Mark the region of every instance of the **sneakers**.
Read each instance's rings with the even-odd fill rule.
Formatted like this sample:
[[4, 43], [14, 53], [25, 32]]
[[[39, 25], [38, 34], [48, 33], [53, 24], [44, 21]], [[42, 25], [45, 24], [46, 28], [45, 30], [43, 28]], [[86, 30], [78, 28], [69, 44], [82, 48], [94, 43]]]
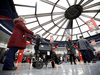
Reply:
[[16, 70], [18, 68], [16, 67], [13, 67], [9, 68], [4, 68], [1, 70]]

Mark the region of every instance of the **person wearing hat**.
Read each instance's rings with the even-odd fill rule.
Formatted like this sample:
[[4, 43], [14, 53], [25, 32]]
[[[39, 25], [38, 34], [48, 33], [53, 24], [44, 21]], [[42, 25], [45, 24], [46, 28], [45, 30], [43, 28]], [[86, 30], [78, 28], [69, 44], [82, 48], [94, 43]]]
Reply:
[[15, 57], [15, 53], [19, 50], [17, 49], [25, 49], [26, 47], [26, 40], [29, 39], [31, 40], [32, 38], [31, 37], [27, 35], [27, 33], [33, 35], [34, 35], [34, 32], [31, 31], [27, 29], [25, 25], [24, 26], [25, 20], [25, 19], [20, 17], [13, 20], [14, 25], [14, 29], [12, 34], [9, 40], [7, 48], [8, 46], [9, 50], [8, 52], [7, 52], [5, 61], [2, 69], [5, 70], [16, 70], [17, 68], [16, 66], [15, 68], [13, 61], [14, 63], [15, 58], [13, 57]]
[[88, 40], [84, 39], [83, 36], [80, 36], [80, 38], [77, 43], [78, 47], [78, 50], [81, 52], [83, 60], [84, 60], [84, 62], [85, 64], [87, 60], [89, 64], [91, 60], [90, 59], [90, 55], [89, 51], [90, 47]]

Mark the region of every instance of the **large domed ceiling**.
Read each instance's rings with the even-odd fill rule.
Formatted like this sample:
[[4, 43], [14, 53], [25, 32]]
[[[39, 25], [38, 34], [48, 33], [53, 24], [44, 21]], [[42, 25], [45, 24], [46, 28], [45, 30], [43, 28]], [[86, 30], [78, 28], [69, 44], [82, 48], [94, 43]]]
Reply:
[[[54, 35], [53, 36], [54, 40], [57, 41], [66, 41], [66, 35], [65, 33], [66, 29], [69, 29], [70, 35], [72, 38], [72, 40], [76, 40], [80, 38], [78, 37], [82, 35], [85, 38], [90, 37], [96, 35], [100, 33], [99, 27], [100, 23], [100, 0], [13, 0], [15, 5], [16, 10], [19, 16], [25, 18], [26, 22], [26, 27], [32, 31], [43, 36], [43, 38], [50, 40], [50, 36]], [[95, 23], [98, 27], [99, 28], [92, 31], [90, 31], [88, 26], [86, 22], [90, 20], [93, 19]]]

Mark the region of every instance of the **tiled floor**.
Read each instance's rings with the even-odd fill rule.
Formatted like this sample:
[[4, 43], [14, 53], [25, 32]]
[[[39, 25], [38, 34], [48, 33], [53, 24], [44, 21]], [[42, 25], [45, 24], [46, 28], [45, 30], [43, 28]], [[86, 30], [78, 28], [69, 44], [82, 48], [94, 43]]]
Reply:
[[0, 64], [0, 75], [100, 75], [100, 61], [95, 62], [97, 63], [92, 63], [88, 64], [88, 63], [85, 64], [81, 62], [76, 65], [72, 64], [74, 65], [70, 65], [70, 63], [64, 63], [58, 66], [57, 64], [55, 68], [51, 68], [51, 66], [49, 63], [47, 68], [46, 69], [45, 64], [42, 69], [37, 69], [33, 68], [30, 64], [26, 63], [22, 63], [14, 64], [18, 67], [17, 70], [9, 71], [3, 71], [2, 68], [3, 64]]

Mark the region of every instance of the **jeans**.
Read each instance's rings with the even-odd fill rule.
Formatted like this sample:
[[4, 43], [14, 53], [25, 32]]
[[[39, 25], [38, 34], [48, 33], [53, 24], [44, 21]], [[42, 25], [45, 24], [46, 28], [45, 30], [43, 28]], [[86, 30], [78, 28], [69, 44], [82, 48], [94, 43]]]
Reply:
[[89, 64], [91, 60], [89, 50], [80, 50], [80, 51], [82, 55], [82, 57], [84, 61], [85, 64], [87, 60]]
[[17, 52], [19, 48], [17, 47], [10, 47], [6, 55], [6, 57], [3, 68], [5, 69], [9, 68], [14, 67], [15, 54]]

